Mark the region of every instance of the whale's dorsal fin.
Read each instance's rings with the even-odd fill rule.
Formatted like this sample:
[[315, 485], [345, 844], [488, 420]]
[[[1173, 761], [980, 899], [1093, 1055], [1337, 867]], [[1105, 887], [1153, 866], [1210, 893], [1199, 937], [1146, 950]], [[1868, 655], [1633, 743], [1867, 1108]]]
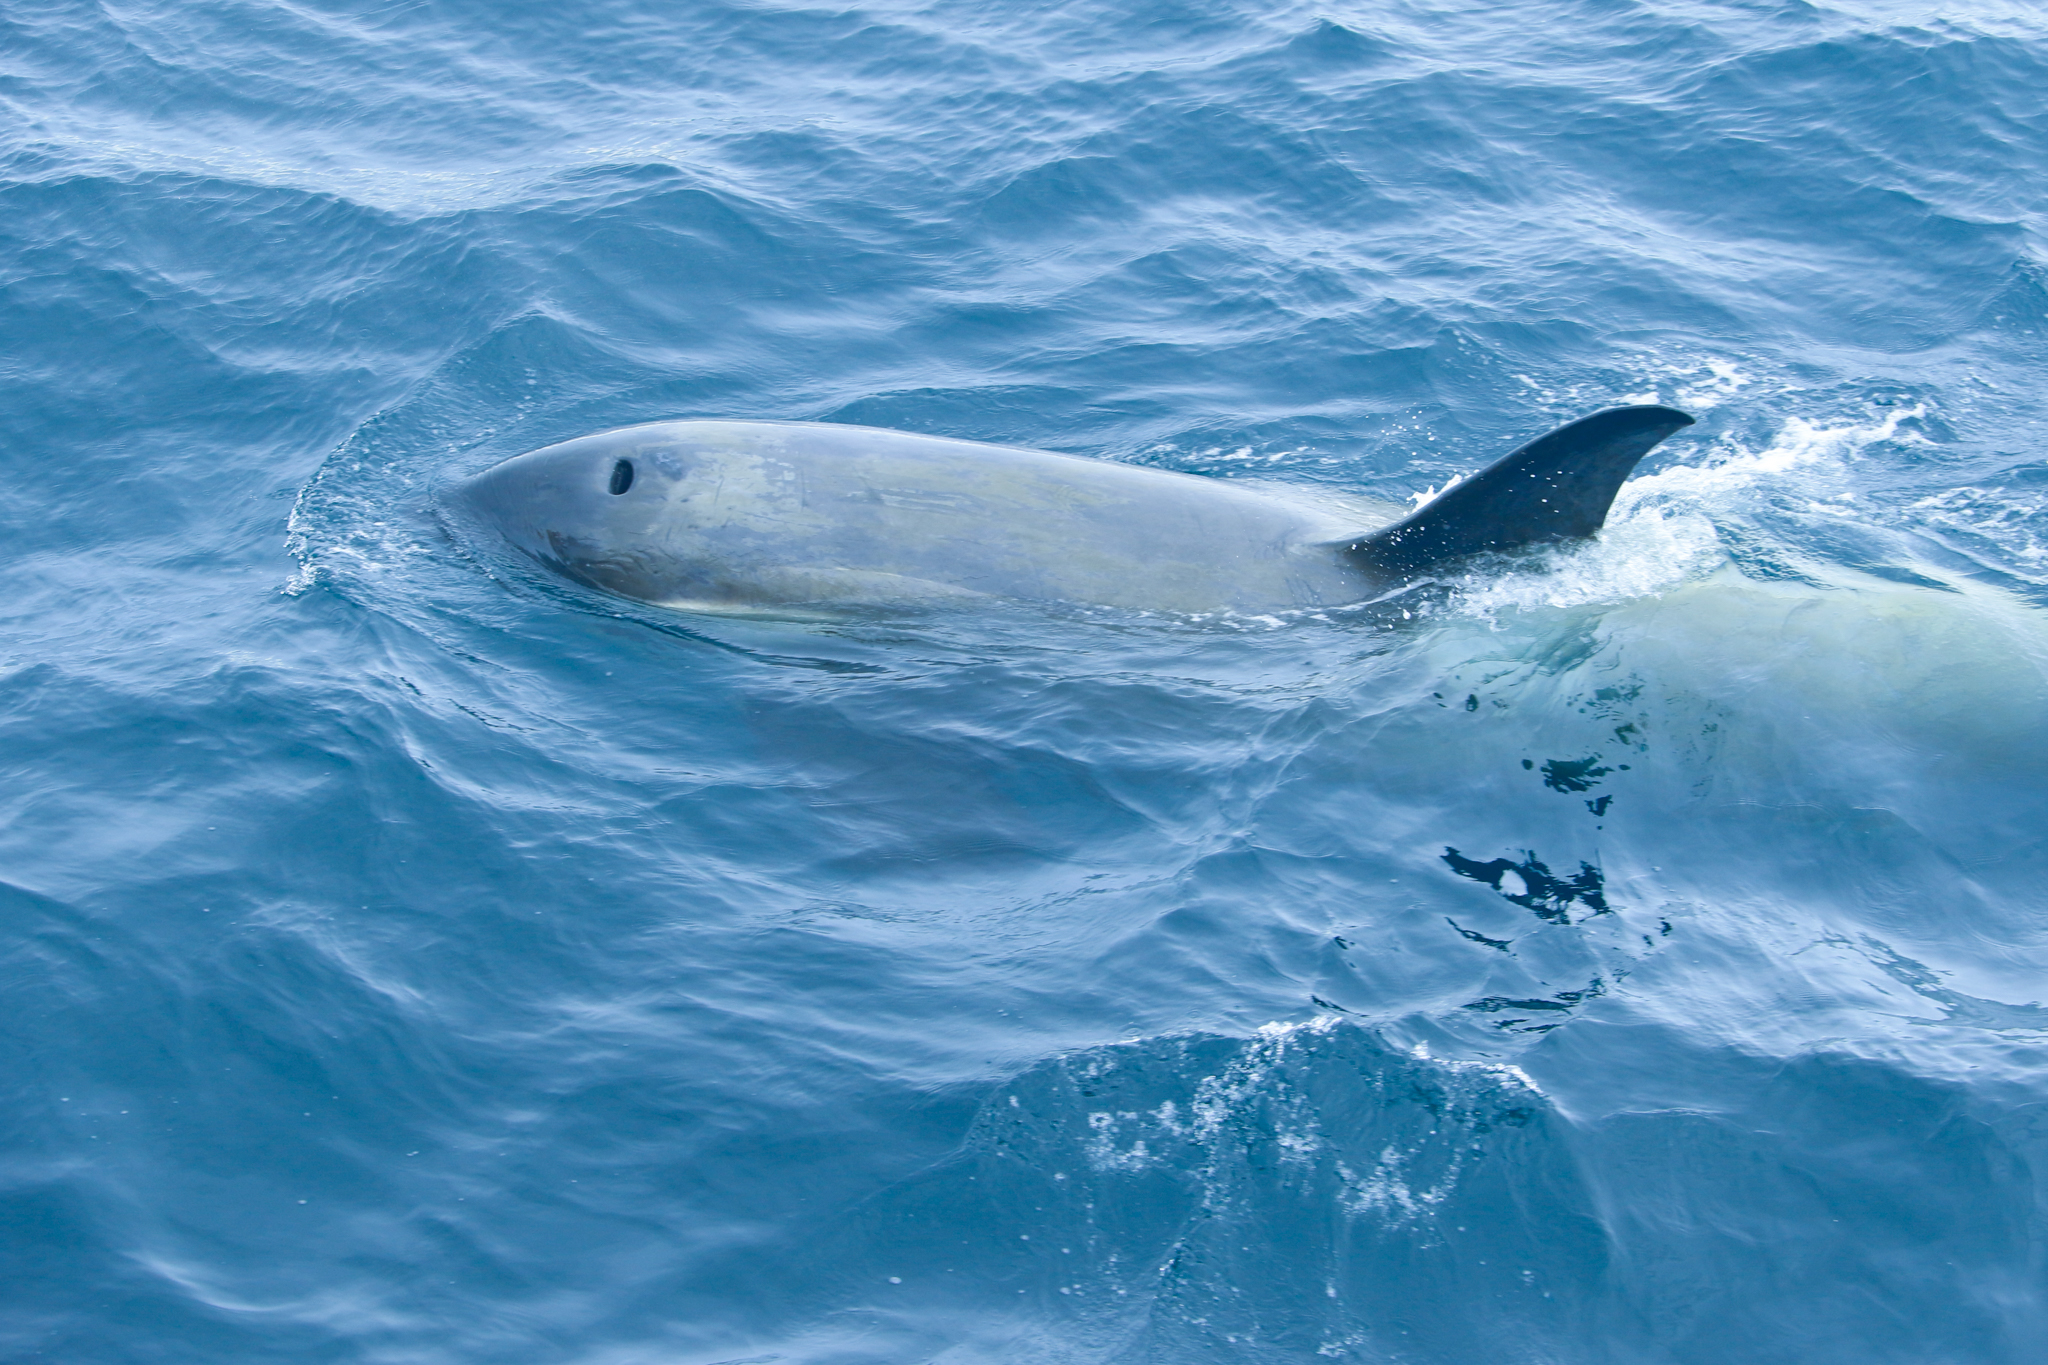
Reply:
[[1603, 411], [1566, 425], [1534, 441], [1452, 487], [1407, 518], [1346, 545], [1347, 553], [1376, 575], [1405, 581], [1465, 556], [1590, 536], [1599, 530], [1622, 483], [1641, 458], [1665, 438], [1695, 421], [1687, 414], [1662, 406], [1627, 406]]

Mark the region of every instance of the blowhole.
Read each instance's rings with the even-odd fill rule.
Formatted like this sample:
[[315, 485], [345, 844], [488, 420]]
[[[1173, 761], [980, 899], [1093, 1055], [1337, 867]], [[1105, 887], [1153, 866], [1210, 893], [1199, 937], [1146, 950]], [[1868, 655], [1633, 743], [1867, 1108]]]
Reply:
[[627, 492], [633, 484], [635, 471], [632, 462], [626, 459], [619, 459], [614, 463], [609, 480], [609, 492], [614, 495], [621, 495]]

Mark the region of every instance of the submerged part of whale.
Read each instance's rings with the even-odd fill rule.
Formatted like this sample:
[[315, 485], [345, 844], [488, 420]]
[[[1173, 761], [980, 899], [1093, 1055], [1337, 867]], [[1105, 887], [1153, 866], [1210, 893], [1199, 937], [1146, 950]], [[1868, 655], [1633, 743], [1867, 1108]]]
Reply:
[[1264, 613], [1359, 603], [1476, 555], [1589, 536], [1599, 529], [1622, 482], [1650, 448], [1694, 419], [1669, 407], [1635, 406], [1602, 411], [1546, 435], [1458, 483], [1407, 518], [1370, 532], [1304, 494], [1067, 455], [861, 427], [783, 422], [691, 420], [643, 424], [564, 442], [513, 458], [457, 485], [453, 494], [533, 558], [580, 583], [652, 604], [706, 610], [824, 610], [984, 596], [1190, 613]]

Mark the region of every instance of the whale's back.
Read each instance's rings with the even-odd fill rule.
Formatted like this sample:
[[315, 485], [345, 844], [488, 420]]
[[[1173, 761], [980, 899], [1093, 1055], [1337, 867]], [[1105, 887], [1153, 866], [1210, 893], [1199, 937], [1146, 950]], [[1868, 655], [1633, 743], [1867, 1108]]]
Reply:
[[581, 582], [644, 601], [678, 607], [765, 609], [875, 605], [982, 596], [1193, 613], [1262, 613], [1348, 604], [1483, 555], [1592, 536], [1600, 527], [1623, 480], [1650, 449], [1694, 419], [1670, 408], [1634, 405], [1593, 414], [1544, 435], [1457, 484], [1404, 519], [1371, 532], [1312, 501], [1242, 484], [1048, 452], [861, 427], [758, 421], [674, 421], [631, 427], [560, 443], [510, 460], [462, 484], [462, 497], [532, 556]]
[[883, 603], [978, 595], [1189, 612], [1261, 612], [1351, 602], [1369, 593], [1372, 579], [1344, 559], [1333, 543], [1360, 530], [1317, 505], [1211, 479], [1040, 451], [859, 427], [752, 421], [675, 421], [621, 429], [552, 446], [511, 460], [467, 482], [464, 495], [529, 553], [583, 582], [638, 599], [672, 606], [763, 607]]

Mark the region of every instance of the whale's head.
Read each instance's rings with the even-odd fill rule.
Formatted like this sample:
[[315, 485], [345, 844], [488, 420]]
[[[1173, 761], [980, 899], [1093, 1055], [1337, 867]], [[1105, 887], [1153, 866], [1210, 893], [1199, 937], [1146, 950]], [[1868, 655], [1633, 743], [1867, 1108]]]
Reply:
[[450, 504], [482, 520], [535, 560], [580, 583], [648, 602], [687, 594], [690, 585], [675, 583], [676, 562], [663, 543], [662, 512], [672, 496], [680, 473], [673, 441], [664, 439], [661, 423], [578, 438], [517, 456], [455, 484], [446, 494]]

